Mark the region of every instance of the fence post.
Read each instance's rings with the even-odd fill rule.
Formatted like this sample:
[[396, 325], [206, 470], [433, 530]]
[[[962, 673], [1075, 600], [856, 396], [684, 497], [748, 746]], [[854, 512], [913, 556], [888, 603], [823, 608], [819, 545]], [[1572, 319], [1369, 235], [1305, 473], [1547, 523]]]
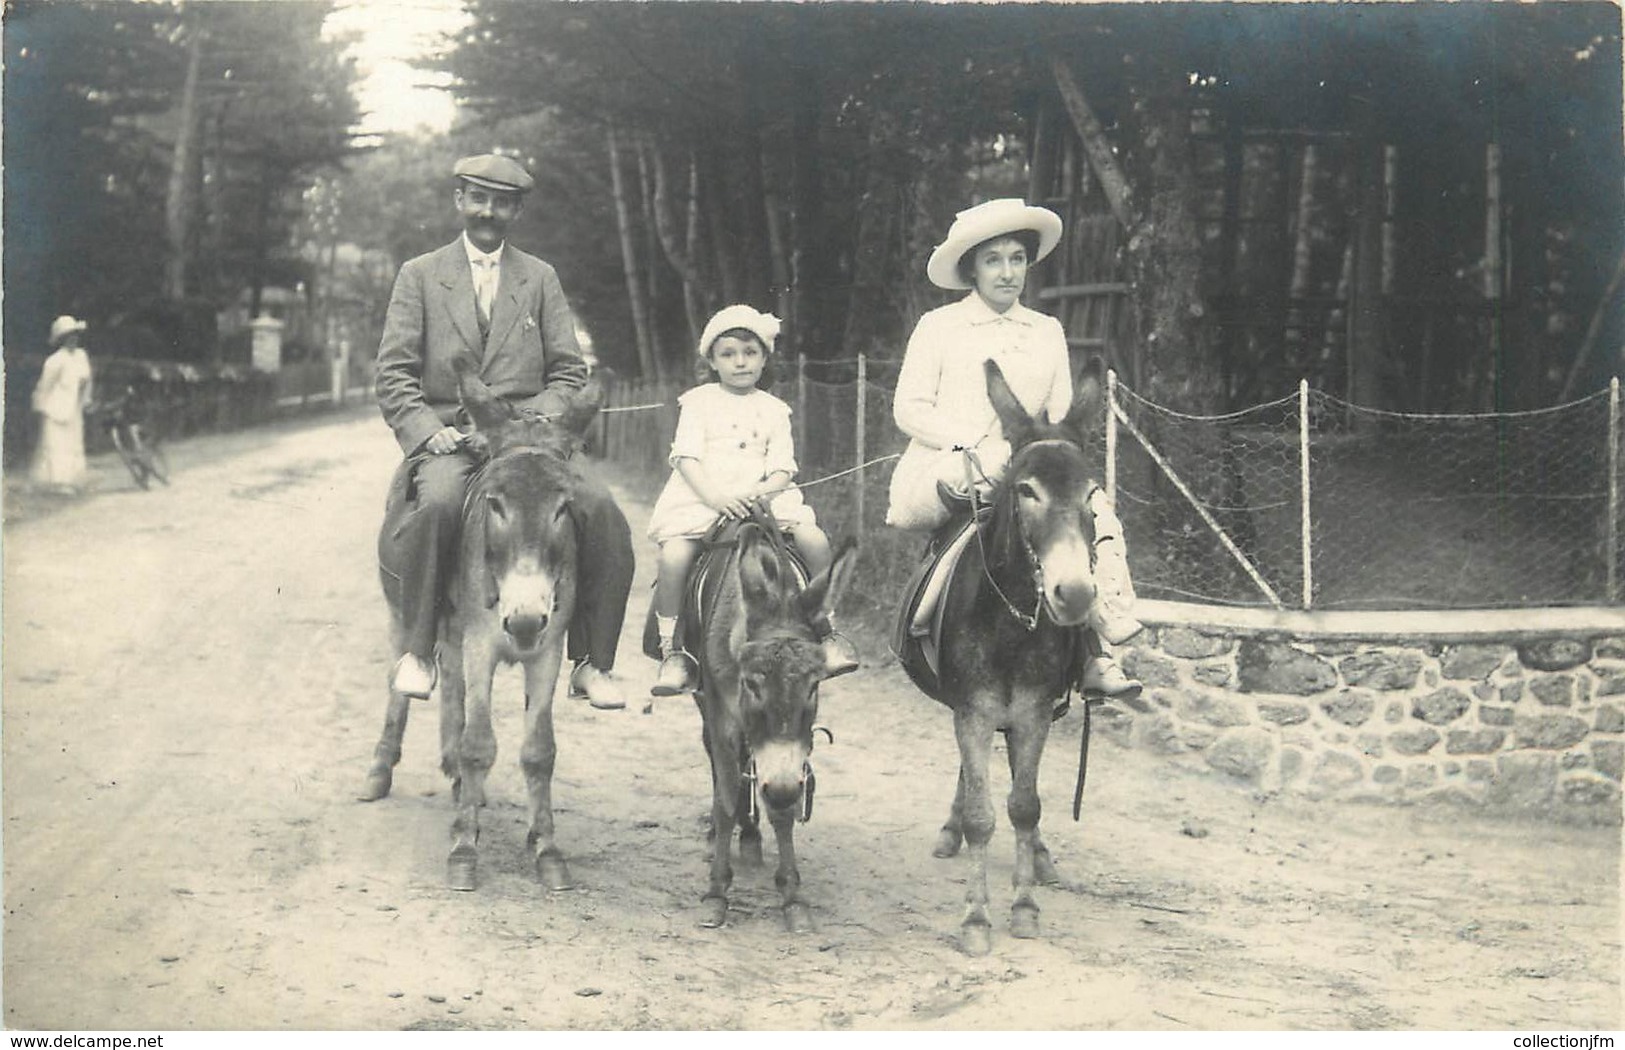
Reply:
[[1114, 369], [1108, 369], [1106, 377], [1107, 405], [1105, 428], [1105, 488], [1108, 499], [1115, 505], [1117, 464], [1116, 458], [1117, 440], [1116, 398], [1117, 386], [1117, 375]]
[[854, 462], [856, 468], [856, 527], [860, 535], [865, 525], [865, 506], [866, 498], [865, 473], [862, 466], [866, 459], [867, 360], [865, 353], [859, 352], [857, 359], [856, 415]]
[[1620, 587], [1618, 557], [1621, 504], [1620, 478], [1621, 412], [1621, 390], [1619, 376], [1611, 378], [1609, 390], [1609, 442], [1607, 460], [1609, 465], [1608, 504], [1606, 523], [1606, 564], [1607, 598], [1611, 604], [1620, 600]]
[[1312, 608], [1313, 592], [1311, 517], [1310, 432], [1309, 423], [1309, 387], [1306, 379], [1300, 379], [1299, 392], [1300, 482], [1301, 494], [1301, 513], [1300, 517], [1302, 576], [1302, 605], [1305, 610]]

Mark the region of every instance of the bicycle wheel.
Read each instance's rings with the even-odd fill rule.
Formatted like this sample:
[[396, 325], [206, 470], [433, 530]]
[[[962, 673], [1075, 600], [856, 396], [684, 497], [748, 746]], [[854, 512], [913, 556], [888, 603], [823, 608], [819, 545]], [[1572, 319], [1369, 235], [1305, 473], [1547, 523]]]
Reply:
[[162, 442], [155, 437], [144, 436], [143, 431], [138, 428], [136, 435], [141, 444], [143, 460], [150, 477], [155, 477], [164, 485], [169, 485], [169, 463]]
[[124, 425], [116, 424], [110, 427], [110, 432], [116, 451], [139, 487], [144, 490], [149, 488], [149, 471], [146, 458], [143, 454], [138, 432], [134, 428]]

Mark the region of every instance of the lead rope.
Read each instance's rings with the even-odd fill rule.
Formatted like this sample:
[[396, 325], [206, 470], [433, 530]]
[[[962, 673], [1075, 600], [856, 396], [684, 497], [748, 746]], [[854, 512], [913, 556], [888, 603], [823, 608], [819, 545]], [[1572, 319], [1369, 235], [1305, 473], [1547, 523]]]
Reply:
[[1018, 531], [1032, 571], [1035, 592], [1033, 613], [1029, 614], [1022, 613], [1005, 593], [991, 574], [980, 521], [982, 505], [976, 481], [978, 477], [992, 483], [983, 470], [973, 447], [955, 445], [953, 449], [963, 454], [972, 510], [972, 525], [981, 555], [984, 577], [1011, 615], [1029, 632], [1036, 629], [1043, 609], [1044, 591], [1041, 566], [1024, 533]]

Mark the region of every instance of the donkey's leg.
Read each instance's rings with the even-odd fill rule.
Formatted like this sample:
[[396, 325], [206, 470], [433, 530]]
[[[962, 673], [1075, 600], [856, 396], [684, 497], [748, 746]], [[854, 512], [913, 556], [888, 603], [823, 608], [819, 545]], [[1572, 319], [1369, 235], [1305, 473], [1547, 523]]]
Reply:
[[[1049, 850], [1042, 838], [1039, 828], [1035, 825], [1033, 829], [1033, 848], [1034, 878], [1037, 884], [1049, 886], [1059, 885], [1062, 881]], [[1007, 747], [1006, 751], [1013, 783], [1015, 783], [1018, 752], [1016, 747]]]
[[[360, 801], [374, 801], [386, 797], [391, 790], [393, 769], [400, 759], [411, 699], [401, 695], [393, 689], [393, 669], [388, 673], [386, 689], [388, 696], [384, 726], [375, 749], [373, 763], [357, 796]], [[397, 661], [405, 649], [405, 629], [398, 609], [391, 605], [391, 642]]]
[[794, 845], [795, 816], [793, 811], [774, 811], [770, 816], [778, 850], [779, 862], [775, 877], [775, 883], [781, 894], [783, 920], [787, 931], [796, 934], [811, 932], [813, 927], [809, 907], [800, 894], [801, 881]]
[[955, 730], [960, 752], [962, 785], [960, 807], [963, 834], [969, 850], [972, 867], [966, 890], [966, 910], [961, 926], [961, 948], [968, 955], [985, 955], [991, 950], [991, 925], [988, 913], [987, 866], [987, 847], [994, 828], [994, 813], [989, 794], [988, 771], [994, 722], [982, 706], [993, 701], [973, 696], [955, 712]]
[[723, 738], [713, 726], [721, 718], [707, 719], [706, 730], [713, 776], [712, 830], [714, 835], [708, 889], [703, 899], [702, 926], [713, 928], [725, 925], [727, 913], [727, 897], [733, 875], [730, 861], [731, 845], [740, 797], [739, 788], [742, 774], [740, 745], [736, 740]]
[[473, 890], [476, 884], [477, 846], [479, 835], [479, 809], [485, 802], [485, 783], [497, 751], [492, 721], [491, 702], [492, 680], [496, 664], [496, 654], [490, 642], [464, 637], [461, 662], [466, 693], [462, 705], [462, 728], [456, 744], [456, 817], [452, 827], [453, 845], [448, 861], [448, 885], [455, 890]]
[[1039, 908], [1034, 898], [1036, 852], [1040, 845], [1037, 826], [1041, 813], [1041, 803], [1037, 788], [1038, 769], [1049, 727], [1047, 703], [1023, 705], [1017, 697], [1008, 738], [1012, 785], [1007, 804], [1016, 844], [1015, 865], [1012, 879], [1015, 892], [1011, 916], [1011, 932], [1018, 938], [1035, 938], [1039, 931]]
[[410, 699], [390, 688], [384, 727], [375, 749], [373, 763], [357, 796], [359, 800], [367, 802], [378, 800], [387, 796], [391, 790], [393, 767], [399, 762], [410, 708]]
[[963, 768], [961, 768], [957, 781], [955, 794], [948, 819], [940, 830], [931, 855], [938, 858], [950, 858], [959, 854], [963, 841], [963, 813], [965, 782]]
[[[467, 690], [463, 660], [461, 636], [455, 635], [442, 641], [439, 646], [440, 684], [440, 735], [442, 772], [452, 783], [453, 802], [460, 800], [461, 792], [458, 753], [465, 722], [465, 698]], [[475, 804], [483, 804], [484, 799], [479, 799]]]
[[530, 822], [526, 843], [532, 851], [537, 877], [550, 891], [571, 889], [571, 880], [566, 862], [555, 841], [551, 786], [557, 752], [553, 718], [553, 701], [562, 658], [567, 625], [554, 625], [549, 627], [553, 636], [544, 646], [540, 655], [525, 664], [525, 737], [520, 757], [529, 796]]

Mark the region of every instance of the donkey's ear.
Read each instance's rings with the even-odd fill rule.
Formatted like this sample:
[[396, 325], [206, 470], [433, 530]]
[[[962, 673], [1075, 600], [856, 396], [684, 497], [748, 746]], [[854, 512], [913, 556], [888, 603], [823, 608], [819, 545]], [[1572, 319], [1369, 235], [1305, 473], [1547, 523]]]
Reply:
[[452, 367], [457, 376], [460, 400], [478, 430], [488, 431], [496, 429], [513, 418], [512, 412], [508, 404], [496, 396], [478, 375], [477, 362], [472, 353], [466, 351], [452, 357]]
[[739, 530], [739, 575], [746, 622], [747, 635], [754, 634], [757, 629], [777, 615], [782, 607], [782, 568], [777, 552], [758, 530], [747, 525]]
[[826, 619], [839, 603], [847, 588], [857, 565], [857, 543], [849, 537], [840, 544], [828, 568], [810, 581], [798, 599], [800, 610], [806, 619], [815, 621], [822, 617]]
[[1096, 431], [1104, 422], [1105, 405], [1104, 360], [1097, 355], [1088, 362], [1080, 373], [1074, 388], [1073, 402], [1062, 425], [1080, 436]]
[[594, 371], [583, 386], [571, 395], [569, 406], [561, 413], [559, 424], [572, 434], [578, 436], [582, 435], [600, 410], [607, 396], [606, 382], [600, 371]]
[[984, 371], [989, 399], [1001, 424], [1003, 435], [1013, 449], [1031, 442], [1034, 431], [1034, 421], [1012, 392], [998, 364], [991, 359], [984, 361]]

